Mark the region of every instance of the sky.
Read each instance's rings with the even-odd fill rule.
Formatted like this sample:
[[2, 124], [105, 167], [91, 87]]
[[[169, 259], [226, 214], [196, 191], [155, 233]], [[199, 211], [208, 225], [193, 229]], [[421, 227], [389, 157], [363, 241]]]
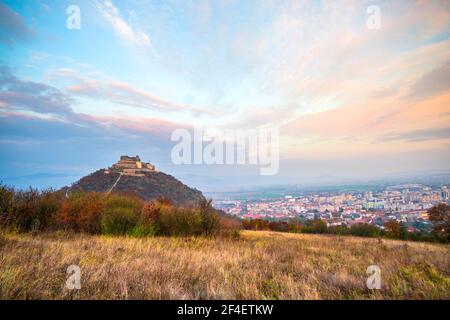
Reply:
[[[122, 154], [138, 155], [158, 168], [203, 191], [238, 190], [266, 185], [340, 183], [347, 181], [364, 181], [411, 174], [450, 172], [450, 2], [417, 0], [366, 1], [358, 0], [319, 1], [283, 0], [157, 0], [0, 1], [0, 181], [19, 187], [58, 188], [72, 183], [94, 170], [111, 166]], [[170, 140], [174, 130], [200, 126], [221, 130], [243, 130], [275, 126], [279, 131], [279, 172], [271, 176], [261, 176], [259, 165], [175, 165], [170, 153], [176, 142]], [[68, 28], [67, 21], [72, 16], [66, 12], [71, 4], [79, 7], [80, 28]], [[373, 19], [373, 6], [379, 9], [378, 28], [369, 27], [368, 19]]]

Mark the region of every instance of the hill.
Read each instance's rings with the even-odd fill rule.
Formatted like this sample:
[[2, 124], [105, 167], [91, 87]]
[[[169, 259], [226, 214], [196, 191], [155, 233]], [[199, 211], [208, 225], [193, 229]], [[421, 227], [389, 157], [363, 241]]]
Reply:
[[[324, 235], [293, 234], [244, 230], [239, 238], [203, 237], [155, 237], [138, 239], [125, 237], [113, 237], [58, 233], [36, 235], [0, 234], [0, 246], [3, 257], [0, 261], [0, 299], [450, 299], [450, 249], [449, 245]], [[81, 267], [81, 290], [70, 291], [65, 288], [67, 278], [66, 269], [71, 263]], [[366, 288], [367, 268], [371, 265], [378, 265], [381, 269], [381, 290], [370, 290]]]
[[171, 199], [175, 204], [184, 205], [195, 203], [204, 198], [203, 194], [198, 190], [187, 186], [172, 176], [156, 170], [154, 166], [150, 164], [141, 162], [138, 156], [134, 157], [122, 156], [118, 163], [109, 168], [98, 170], [89, 175], [82, 178], [71, 186], [61, 189], [67, 193], [78, 191], [82, 191], [86, 192], [90, 191], [122, 193], [135, 195], [144, 200], [151, 200], [162, 197]]

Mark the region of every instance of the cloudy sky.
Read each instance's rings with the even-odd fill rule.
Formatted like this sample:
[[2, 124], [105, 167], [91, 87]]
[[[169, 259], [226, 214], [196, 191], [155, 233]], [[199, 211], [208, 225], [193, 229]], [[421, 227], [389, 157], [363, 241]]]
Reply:
[[[72, 182], [93, 170], [111, 165], [122, 154], [139, 155], [159, 168], [202, 190], [238, 189], [255, 185], [318, 183], [364, 180], [414, 173], [450, 171], [450, 2], [446, 0], [391, 1], [213, 0], [156, 0], [12, 1], [0, 0], [0, 180], [17, 186], [58, 187]], [[207, 126], [219, 129], [249, 129], [261, 126], [277, 126], [280, 131], [280, 170], [276, 176], [259, 177], [259, 166], [237, 165], [174, 165], [169, 154], [175, 143], [169, 140], [174, 129]], [[80, 7], [81, 29], [67, 29], [67, 9], [71, 4]], [[368, 28], [367, 21], [372, 15], [366, 10], [373, 4], [380, 9], [380, 28]]]

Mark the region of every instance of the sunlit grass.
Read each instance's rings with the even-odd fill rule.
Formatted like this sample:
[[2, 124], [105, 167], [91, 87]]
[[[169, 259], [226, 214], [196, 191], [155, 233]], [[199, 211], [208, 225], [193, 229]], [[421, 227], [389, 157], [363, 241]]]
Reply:
[[[68, 234], [62, 232], [38, 235], [3, 234], [0, 239], [0, 298], [5, 299], [416, 299], [450, 299], [450, 245], [323, 235], [294, 234], [270, 232], [243, 231], [240, 238], [208, 237], [170, 237], [138, 238]], [[373, 291], [366, 289], [366, 268], [374, 263], [380, 266], [382, 275], [382, 289]], [[66, 268], [74, 263], [81, 268], [81, 290], [71, 291], [65, 288]]]

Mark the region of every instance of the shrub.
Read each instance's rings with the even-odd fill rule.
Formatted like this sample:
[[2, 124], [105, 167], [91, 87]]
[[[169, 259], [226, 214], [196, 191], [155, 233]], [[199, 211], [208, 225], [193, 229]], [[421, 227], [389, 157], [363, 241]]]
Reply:
[[27, 232], [32, 230], [34, 225], [36, 225], [37, 217], [37, 210], [39, 199], [39, 193], [37, 190], [30, 188], [29, 190], [16, 192], [14, 196], [11, 209], [9, 215], [10, 227], [19, 232]]
[[155, 226], [159, 225], [161, 213], [160, 209], [161, 207], [162, 206], [157, 203], [152, 201], [147, 203], [142, 207], [142, 209], [140, 215], [140, 219], [142, 223], [149, 223], [154, 225]]
[[150, 202], [144, 205], [141, 211], [139, 224], [150, 224], [154, 227], [155, 234], [168, 236], [211, 235], [215, 233], [219, 227], [219, 218], [215, 211], [211, 205], [211, 201], [202, 201], [195, 207], [190, 207], [186, 208], [173, 206], [170, 202], [158, 200]]
[[288, 223], [288, 232], [296, 233], [300, 233], [302, 229], [302, 228], [301, 224], [296, 221], [291, 221], [289, 222]]
[[325, 221], [318, 219], [314, 219], [316, 220], [308, 221], [306, 225], [301, 228], [301, 232], [306, 233], [316, 233], [320, 234], [325, 233], [328, 231], [327, 225]]
[[150, 224], [142, 224], [140, 223], [138, 224], [127, 234], [133, 237], [151, 237], [156, 235], [156, 231], [154, 225]]
[[373, 225], [371, 225], [364, 223], [359, 223], [351, 226], [350, 230], [350, 234], [352, 235], [364, 237], [377, 237], [381, 235], [381, 232], [379, 228]]
[[269, 225], [270, 230], [276, 231], [279, 232], [288, 232], [289, 230], [289, 226], [287, 222], [279, 221], [271, 221]]
[[399, 222], [394, 220], [389, 220], [391, 221], [387, 221], [384, 225], [386, 232], [387, 230], [387, 235], [392, 238], [399, 238], [401, 234], [401, 226]]
[[251, 230], [270, 230], [270, 226], [269, 221], [261, 219], [254, 219], [250, 220], [245, 220], [243, 221], [243, 225], [244, 229]]
[[220, 216], [219, 221], [219, 229], [222, 230], [238, 230], [242, 229], [242, 223], [238, 218], [234, 218], [229, 216]]
[[161, 235], [175, 236], [180, 235], [184, 236], [191, 235], [198, 235], [200, 234], [199, 230], [201, 229], [200, 225], [201, 221], [200, 216], [198, 211], [190, 209], [163, 205], [160, 209], [161, 214], [158, 227], [158, 230]]
[[338, 225], [340, 226], [334, 226], [328, 227], [328, 232], [332, 234], [343, 235], [348, 235], [350, 232], [349, 228], [347, 226], [343, 225]]
[[436, 237], [442, 240], [450, 241], [450, 206], [442, 203], [433, 207], [428, 210], [430, 222], [431, 220], [434, 224], [434, 233]]
[[2, 184], [0, 184], [0, 227], [5, 228], [10, 228], [13, 223], [13, 217], [12, 213], [15, 191], [13, 188], [10, 188]]
[[56, 227], [66, 229], [91, 233], [98, 233], [100, 230], [100, 222], [102, 213], [105, 207], [105, 200], [102, 194], [95, 192], [90, 192], [88, 193], [73, 193], [66, 199], [62, 203], [56, 215], [54, 223]]
[[[111, 194], [106, 197], [105, 203], [105, 207], [102, 213], [101, 222], [101, 231], [103, 234], [122, 235], [132, 233], [139, 221], [139, 217], [143, 206], [142, 202], [139, 198], [127, 195]], [[143, 232], [143, 230], [135, 230], [136, 234], [139, 232]]]
[[137, 215], [139, 214], [143, 206], [143, 201], [138, 198], [133, 196], [117, 194], [111, 194], [106, 196], [106, 200], [105, 205], [106, 209], [111, 208], [127, 208], [131, 210]]
[[56, 192], [50, 189], [49, 190], [45, 190], [41, 193], [39, 201], [37, 210], [37, 214], [33, 228], [34, 228], [34, 231], [45, 230], [51, 228], [53, 220], [59, 209], [64, 199], [63, 198], [62, 194]]
[[103, 234], [116, 235], [124, 235], [132, 232], [135, 227], [137, 223], [137, 217], [135, 213], [131, 208], [121, 207], [110, 207], [103, 212], [101, 219], [101, 231]]
[[47, 228], [50, 224], [61, 203], [61, 196], [52, 190], [46, 190], [41, 192], [33, 188], [23, 191], [17, 191], [13, 188], [0, 184], [0, 228], [12, 230], [19, 232], [39, 231]]
[[198, 207], [200, 217], [200, 232], [205, 235], [210, 235], [214, 233], [218, 229], [219, 223], [219, 217], [212, 206], [212, 200], [200, 200]]

